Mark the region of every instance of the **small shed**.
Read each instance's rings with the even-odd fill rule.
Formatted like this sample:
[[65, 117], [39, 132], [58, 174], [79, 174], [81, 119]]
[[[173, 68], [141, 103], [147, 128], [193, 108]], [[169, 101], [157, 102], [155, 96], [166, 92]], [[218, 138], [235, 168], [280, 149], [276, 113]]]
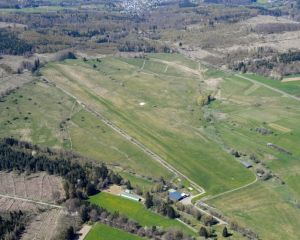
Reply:
[[251, 168], [252, 166], [252, 164], [248, 162], [240, 162], [247, 168]]
[[139, 196], [132, 194], [128, 192], [124, 192], [120, 194], [120, 196], [134, 201], [140, 202], [142, 200]]

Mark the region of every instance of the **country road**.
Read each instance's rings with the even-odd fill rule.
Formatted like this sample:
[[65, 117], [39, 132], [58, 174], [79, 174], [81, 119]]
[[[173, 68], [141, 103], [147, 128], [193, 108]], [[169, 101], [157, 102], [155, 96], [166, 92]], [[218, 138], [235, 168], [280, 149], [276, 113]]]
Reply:
[[200, 201], [208, 201], [219, 197], [227, 194], [230, 193], [246, 188], [254, 184], [258, 181], [258, 180], [257, 176], [254, 181], [250, 183], [240, 187], [233, 189], [229, 190], [225, 192], [219, 193], [221, 194], [214, 195], [210, 197], [205, 197]]
[[0, 194], [0, 197], [5, 198], [12, 199], [16, 200], [21, 201], [32, 203], [45, 206], [55, 208], [63, 209], [65, 207], [61, 207], [63, 206], [48, 203], [36, 200], [29, 199], [21, 197], [8, 195], [2, 194]]
[[295, 100], [300, 101], [300, 98], [296, 96], [290, 94], [286, 92], [270, 86], [261, 82], [247, 77], [240, 74], [234, 74], [234, 76], [244, 79], [251, 82], [265, 87], [271, 90], [281, 94], [284, 96], [291, 98]]

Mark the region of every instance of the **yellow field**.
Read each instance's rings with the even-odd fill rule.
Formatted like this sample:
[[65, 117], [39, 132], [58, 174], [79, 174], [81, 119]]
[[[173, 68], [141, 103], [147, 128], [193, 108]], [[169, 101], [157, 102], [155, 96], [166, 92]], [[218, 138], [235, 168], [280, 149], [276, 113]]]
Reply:
[[291, 132], [291, 129], [285, 127], [274, 123], [270, 123], [269, 126], [274, 129], [282, 132], [287, 133]]

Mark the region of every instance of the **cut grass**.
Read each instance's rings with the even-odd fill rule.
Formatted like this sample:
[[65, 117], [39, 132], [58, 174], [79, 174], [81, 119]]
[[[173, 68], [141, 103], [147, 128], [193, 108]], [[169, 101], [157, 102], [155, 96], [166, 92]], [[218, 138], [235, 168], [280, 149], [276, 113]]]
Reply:
[[153, 212], [145, 208], [143, 204], [133, 201], [117, 196], [107, 193], [103, 192], [94, 196], [90, 197], [89, 201], [92, 203], [104, 208], [111, 212], [117, 211], [122, 215], [127, 216], [128, 218], [133, 220], [144, 226], [152, 227], [153, 226], [162, 227], [166, 229], [171, 228], [175, 228], [181, 230], [186, 233], [191, 235], [195, 235], [195, 233], [185, 226], [177, 221], [172, 219], [169, 219]]
[[108, 226], [103, 224], [102, 224], [99, 223], [95, 224], [87, 235], [84, 239], [85, 240], [121, 240], [119, 239], [126, 240], [141, 240], [146, 238], [141, 238], [132, 234], [130, 234], [121, 230], [111, 227]]

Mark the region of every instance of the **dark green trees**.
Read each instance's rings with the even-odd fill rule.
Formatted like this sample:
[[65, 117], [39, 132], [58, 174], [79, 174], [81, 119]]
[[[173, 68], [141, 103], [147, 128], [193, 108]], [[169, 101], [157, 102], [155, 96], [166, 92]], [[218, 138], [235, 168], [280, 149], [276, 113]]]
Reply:
[[151, 193], [147, 192], [145, 198], [145, 204], [146, 208], [150, 208], [153, 207], [153, 196], [149, 194]]

